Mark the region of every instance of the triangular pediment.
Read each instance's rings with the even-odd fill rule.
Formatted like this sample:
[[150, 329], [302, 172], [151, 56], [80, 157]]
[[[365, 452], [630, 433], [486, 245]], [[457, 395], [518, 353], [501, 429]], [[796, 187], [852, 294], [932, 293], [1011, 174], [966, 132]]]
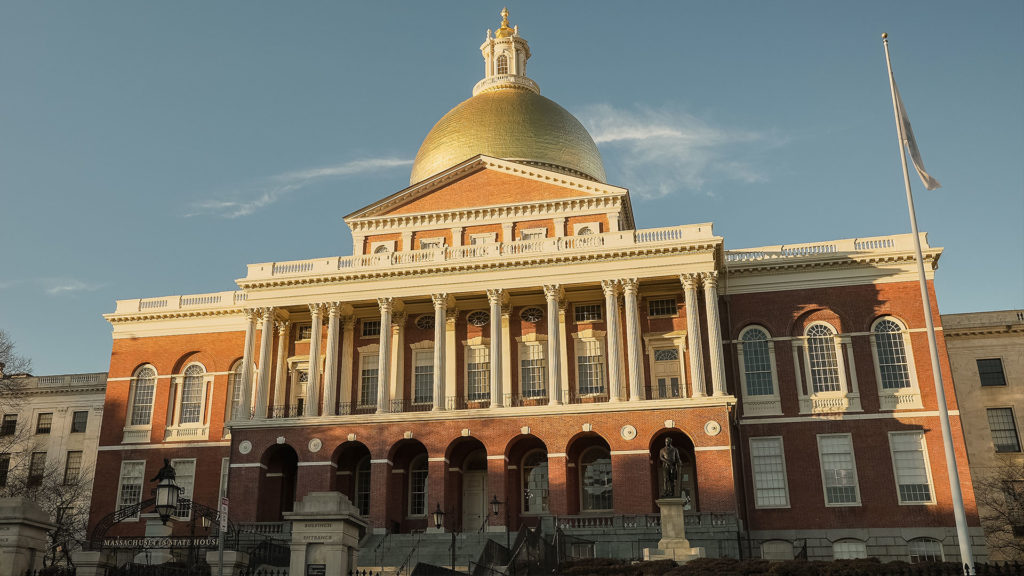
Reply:
[[456, 211], [478, 208], [519, 204], [542, 203], [586, 197], [626, 195], [627, 190], [530, 165], [483, 156], [478, 156], [432, 178], [408, 188], [348, 215], [344, 220]]

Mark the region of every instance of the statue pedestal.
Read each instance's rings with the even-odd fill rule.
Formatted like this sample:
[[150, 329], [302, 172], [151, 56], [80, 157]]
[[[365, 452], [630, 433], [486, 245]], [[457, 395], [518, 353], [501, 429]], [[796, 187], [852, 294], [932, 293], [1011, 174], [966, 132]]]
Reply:
[[660, 510], [662, 539], [658, 542], [658, 549], [644, 548], [644, 560], [670, 559], [680, 562], [686, 562], [695, 558], [704, 557], [704, 549], [691, 547], [689, 541], [685, 538], [684, 509], [686, 501], [682, 498], [663, 498], [655, 501]]

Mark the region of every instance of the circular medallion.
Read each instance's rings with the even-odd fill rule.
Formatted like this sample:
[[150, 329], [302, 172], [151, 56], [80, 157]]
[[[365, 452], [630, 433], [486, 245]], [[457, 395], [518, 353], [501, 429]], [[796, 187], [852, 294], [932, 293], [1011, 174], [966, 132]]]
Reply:
[[717, 421], [711, 420], [705, 424], [704, 429], [706, 434], [710, 436], [714, 436], [718, 435], [721, 431], [721, 425]]
[[238, 452], [244, 455], [250, 453], [252, 449], [252, 444], [249, 440], [244, 440], [238, 444]]
[[634, 439], [637, 435], [637, 431], [635, 427], [628, 424], [623, 426], [620, 430], [620, 434], [622, 438], [628, 441]]
[[416, 323], [417, 328], [425, 330], [433, 329], [435, 326], [435, 319], [433, 315], [422, 315], [417, 318]]
[[310, 452], [315, 453], [321, 449], [323, 445], [322, 441], [318, 438], [313, 438], [315, 439], [310, 440], [308, 444], [308, 448]]
[[526, 322], [533, 323], [537, 323], [543, 319], [544, 315], [543, 309], [536, 307], [525, 308], [521, 313], [521, 319]]
[[479, 310], [473, 312], [468, 315], [467, 320], [471, 325], [479, 327], [486, 325], [489, 321], [489, 314], [487, 311]]

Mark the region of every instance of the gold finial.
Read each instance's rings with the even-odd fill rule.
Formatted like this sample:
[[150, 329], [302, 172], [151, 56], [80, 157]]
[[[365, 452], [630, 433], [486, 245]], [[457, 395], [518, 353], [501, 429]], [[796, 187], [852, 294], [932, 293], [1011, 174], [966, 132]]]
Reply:
[[882, 33], [882, 37], [883, 39], [887, 39], [888, 34], [886, 33]]
[[502, 38], [512, 36], [514, 31], [509, 25], [508, 16], [509, 12], [508, 11], [506, 6], [500, 13], [502, 17], [501, 27], [495, 32], [495, 38]]

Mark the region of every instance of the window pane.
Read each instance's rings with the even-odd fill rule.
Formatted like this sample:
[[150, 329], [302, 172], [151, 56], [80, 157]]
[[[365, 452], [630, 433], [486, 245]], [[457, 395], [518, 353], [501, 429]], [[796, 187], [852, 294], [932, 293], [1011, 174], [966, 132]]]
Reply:
[[996, 452], [1021, 452], [1020, 445], [1013, 413], [1012, 408], [992, 408], [987, 410], [987, 414], [994, 447]]
[[356, 501], [355, 503], [358, 508], [361, 515], [365, 516], [369, 514], [371, 480], [370, 459], [367, 457], [358, 463], [356, 474]]
[[17, 422], [17, 414], [5, 414], [3, 417], [2, 424], [0, 424], [0, 436], [7, 436], [12, 435], [15, 433]]
[[33, 452], [30, 459], [30, 463], [28, 473], [28, 485], [33, 486], [39, 484], [42, 480], [45, 473], [46, 456], [46, 452]]
[[984, 386], [1005, 386], [1006, 384], [1001, 359], [996, 358], [992, 359], [978, 359], [977, 363], [981, 385]]
[[859, 502], [858, 487], [851, 437], [847, 435], [819, 435], [818, 439], [821, 467], [825, 488], [825, 496], [827, 504], [850, 504]]
[[789, 505], [788, 498], [788, 488], [785, 470], [782, 442], [780, 438], [750, 439], [756, 507], [785, 507]]
[[677, 306], [675, 298], [669, 298], [665, 299], [650, 300], [648, 303], [648, 312], [649, 316], [671, 316], [677, 314]]
[[774, 388], [771, 367], [768, 334], [762, 330], [758, 329], [749, 329], [742, 335], [744, 367], [747, 389], [747, 394], [752, 396], [761, 395], [774, 395]]
[[901, 326], [892, 320], [886, 319], [877, 323], [875, 327], [875, 334], [876, 348], [883, 389], [891, 390], [911, 387], [910, 376]]
[[377, 404], [377, 397], [379, 361], [379, 355], [363, 355], [361, 361], [362, 365], [361, 370], [360, 405], [367, 406], [372, 406]]
[[523, 503], [523, 511], [527, 513], [539, 513], [548, 511], [548, 465], [545, 453], [539, 450], [529, 453], [523, 461], [523, 484], [524, 488]]
[[930, 484], [925, 456], [924, 440], [923, 433], [919, 432], [891, 433], [890, 441], [900, 502], [931, 502]]
[[76, 482], [81, 471], [82, 459], [82, 451], [68, 451], [67, 456], [63, 480], [63, 484], [67, 485]]
[[911, 563], [926, 562], [930, 562], [934, 561], [939, 562], [943, 561], [942, 546], [940, 542], [936, 540], [922, 538], [911, 540], [908, 544], [908, 550]]
[[186, 368], [182, 387], [180, 424], [190, 424], [199, 423], [202, 418], [202, 405], [204, 394], [203, 376], [204, 372], [203, 368], [197, 365], [192, 365]]
[[40, 413], [37, 418], [36, 434], [49, 434], [51, 430], [53, 415], [52, 413]]
[[544, 347], [540, 345], [531, 345], [522, 347], [521, 366], [521, 391], [523, 396], [529, 398], [546, 396], [546, 364], [544, 356]]
[[421, 352], [416, 355], [416, 364], [414, 367], [414, 403], [433, 403], [433, 381], [434, 377], [433, 358], [432, 353]]
[[582, 495], [583, 510], [609, 510], [613, 508], [613, 502], [612, 469], [609, 451], [602, 448], [591, 448], [586, 451], [581, 459]]
[[[144, 478], [145, 466], [145, 461], [124, 461], [122, 463], [119, 483], [118, 508], [124, 508], [140, 503]], [[137, 518], [139, 514], [135, 514], [133, 517]]]
[[577, 305], [574, 309], [574, 313], [575, 323], [600, 321], [602, 318], [602, 310], [600, 304], [590, 304], [586, 305]]
[[833, 545], [833, 553], [834, 559], [855, 559], [866, 558], [866, 546], [864, 542], [847, 540], [835, 542]]
[[599, 395], [605, 393], [604, 376], [604, 366], [600, 343], [596, 341], [579, 341], [580, 350], [577, 357], [578, 369], [578, 391], [580, 395]]
[[414, 464], [410, 476], [410, 503], [409, 516], [421, 516], [426, 514], [426, 505], [428, 474], [428, 465], [426, 457], [420, 457]]
[[814, 393], [830, 391], [840, 391], [840, 378], [836, 353], [834, 334], [830, 327], [818, 324], [810, 327], [807, 332], [808, 338], [807, 342], [810, 364], [812, 385]]
[[508, 59], [506, 55], [503, 54], [498, 56], [497, 61], [497, 74], [508, 74]]
[[73, 414], [71, 430], [72, 433], [83, 433], [86, 431], [88, 419], [88, 411], [75, 411]]
[[191, 510], [191, 500], [193, 496], [193, 491], [196, 463], [196, 459], [175, 459], [170, 462], [176, 473], [175, 481], [181, 489], [177, 509], [173, 515], [180, 518], [189, 518]]
[[7, 483], [10, 466], [10, 454], [0, 454], [0, 487], [4, 487]]
[[150, 422], [154, 392], [156, 380], [156, 373], [151, 367], [145, 367], [137, 373], [134, 385], [134, 392], [131, 419], [130, 421], [132, 426], [148, 426]]
[[362, 337], [375, 337], [380, 335], [381, 325], [380, 320], [364, 320], [362, 323]]

